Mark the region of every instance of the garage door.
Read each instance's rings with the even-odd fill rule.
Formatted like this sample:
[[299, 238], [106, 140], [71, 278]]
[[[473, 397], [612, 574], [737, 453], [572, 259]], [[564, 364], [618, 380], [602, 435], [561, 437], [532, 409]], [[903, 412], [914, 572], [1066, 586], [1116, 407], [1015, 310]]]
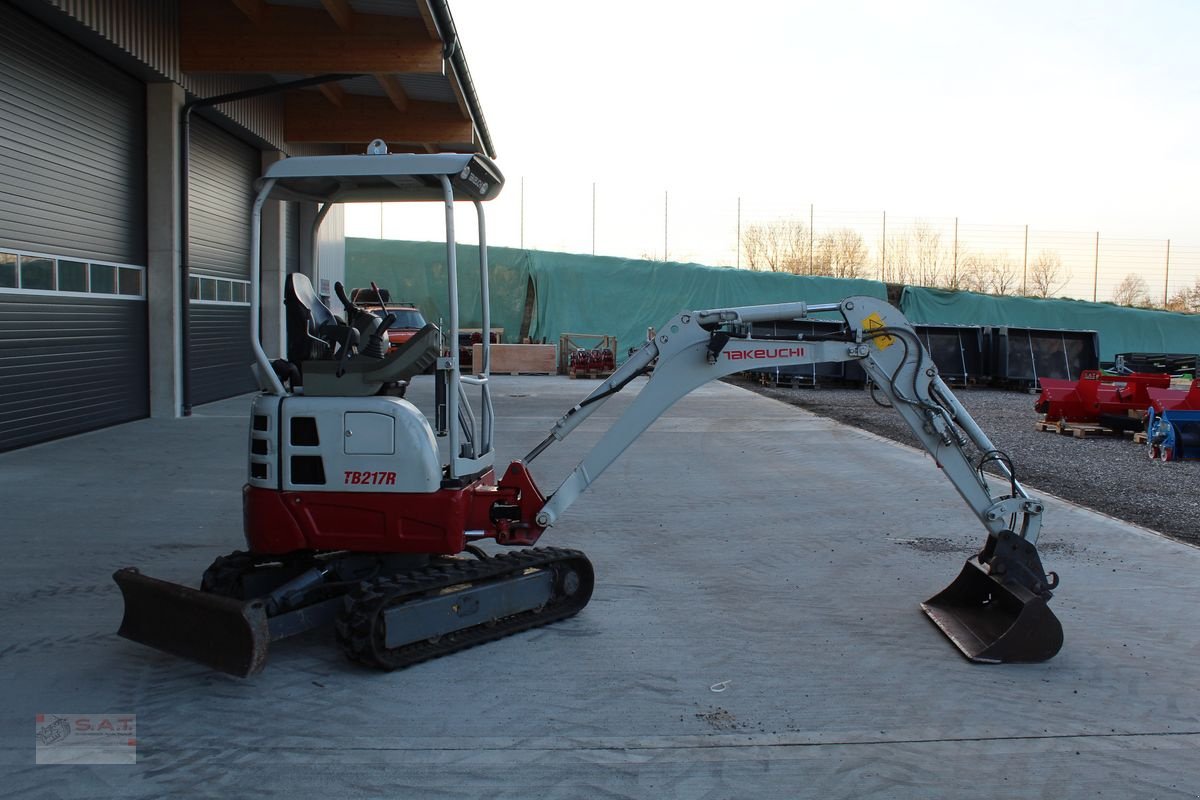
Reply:
[[261, 153], [206, 120], [194, 117], [191, 126], [190, 174], [189, 181], [190, 284], [189, 365], [191, 402], [197, 404], [255, 390], [249, 366], [254, 359], [249, 342], [249, 294], [250, 213], [253, 200], [253, 182], [261, 173]]
[[145, 153], [144, 85], [4, 3], [0, 3], [0, 451], [145, 416], [149, 413], [145, 293]]

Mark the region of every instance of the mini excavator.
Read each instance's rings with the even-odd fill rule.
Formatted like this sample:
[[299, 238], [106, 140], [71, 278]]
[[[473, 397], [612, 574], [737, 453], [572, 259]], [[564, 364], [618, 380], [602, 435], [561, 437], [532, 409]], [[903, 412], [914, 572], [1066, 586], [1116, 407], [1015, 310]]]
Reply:
[[[1010, 459], [995, 447], [952, 393], [901, 312], [873, 296], [857, 296], [826, 304], [798, 302], [684, 311], [666, 322], [607, 379], [561, 417], [540, 444], [496, 478], [488, 337], [483, 338], [478, 374], [460, 373], [458, 338], [460, 325], [454, 221], [455, 202], [472, 202], [478, 215], [481, 329], [491, 330], [484, 203], [497, 195], [504, 181], [495, 164], [479, 154], [390, 154], [378, 140], [362, 155], [295, 157], [273, 163], [258, 182], [252, 213], [251, 340], [260, 392], [252, 399], [243, 505], [246, 549], [215, 559], [196, 589], [152, 578], [129, 566], [113, 574], [125, 600], [119, 635], [240, 677], [263, 670], [271, 641], [330, 625], [347, 657], [368, 667], [393, 670], [568, 617], [586, 607], [594, 587], [593, 566], [579, 550], [532, 546], [627, 447], [676, 401], [709, 381], [740, 371], [825, 362], [858, 362], [886, 402], [901, 416], [986, 529], [986, 541], [950, 585], [921, 605], [925, 613], [966, 658], [979, 663], [1036, 662], [1052, 658], [1062, 646], [1062, 627], [1047, 605], [1059, 578], [1043, 569], [1036, 546], [1045, 504], [1019, 485]], [[311, 237], [335, 202], [442, 201], [446, 212], [448, 331], [429, 326], [389, 352], [386, 317], [358, 307], [335, 285], [346, 314], [335, 316], [299, 272], [285, 279], [286, 358], [271, 360], [261, 343], [259, 241], [263, 204], [272, 199], [320, 203]], [[538, 490], [527, 466], [542, 453], [565, 438], [609, 399], [646, 374], [636, 398], [551, 495]], [[837, 312], [846, 322], [843, 334], [807, 337], [755, 337], [754, 324], [798, 319]], [[430, 417], [403, 396], [408, 381], [432, 369], [436, 392]], [[983, 468], [991, 462], [1004, 480], [996, 497]], [[474, 543], [486, 539], [517, 548], [490, 555]], [[438, 436], [448, 443], [445, 460], [439, 453]]]

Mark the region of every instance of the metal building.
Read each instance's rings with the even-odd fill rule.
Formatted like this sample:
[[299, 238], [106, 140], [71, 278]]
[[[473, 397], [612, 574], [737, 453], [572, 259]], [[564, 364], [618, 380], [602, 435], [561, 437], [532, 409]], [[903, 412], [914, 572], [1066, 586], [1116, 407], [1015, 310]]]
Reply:
[[[249, 215], [253, 182], [266, 164], [289, 155], [358, 152], [373, 138], [383, 138], [393, 151], [494, 153], [446, 0], [0, 0], [0, 451], [146, 416], [169, 417], [189, 413], [192, 405], [249, 391]], [[327, 215], [316, 243], [299, 235], [318, 210], [304, 203], [275, 204], [264, 211], [271, 224], [262, 244], [265, 284], [263, 322], [267, 346], [280, 349], [282, 336], [281, 293], [286, 272], [320, 270], [322, 294], [345, 271], [339, 211]]]

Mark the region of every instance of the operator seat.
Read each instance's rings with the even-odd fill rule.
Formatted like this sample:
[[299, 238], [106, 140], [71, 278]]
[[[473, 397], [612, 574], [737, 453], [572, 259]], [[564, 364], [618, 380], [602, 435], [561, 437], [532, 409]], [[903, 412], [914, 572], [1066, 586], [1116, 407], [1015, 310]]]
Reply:
[[290, 273], [285, 281], [284, 302], [286, 313], [287, 360], [301, 369], [304, 361], [317, 360], [340, 357], [342, 348], [357, 346], [358, 341], [358, 330], [343, 325], [318, 296], [307, 276], [301, 273]]

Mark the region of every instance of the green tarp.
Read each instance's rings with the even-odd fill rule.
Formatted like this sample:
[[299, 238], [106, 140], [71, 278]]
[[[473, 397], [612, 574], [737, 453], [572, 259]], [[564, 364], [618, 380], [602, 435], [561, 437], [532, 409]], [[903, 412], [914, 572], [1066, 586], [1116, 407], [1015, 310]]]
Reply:
[[904, 287], [900, 307], [911, 323], [1004, 326], [1046, 329], [1093, 330], [1098, 331], [1101, 361], [1114, 361], [1116, 353], [1181, 353], [1192, 354], [1200, 352], [1200, 315], [1194, 315], [1123, 307], [1075, 300], [993, 296], [916, 287]]
[[[533, 287], [533, 310], [527, 334], [532, 340], [557, 344], [561, 333], [614, 335], [618, 340], [619, 357], [644, 340], [648, 326], [659, 327], [679, 311], [794, 301], [814, 303], [835, 302], [852, 295], [887, 296], [881, 282], [760, 272], [669, 262], [658, 262], [502, 248], [489, 248], [493, 327], [504, 327], [504, 342], [516, 342], [521, 333], [530, 281]], [[446, 250], [443, 244], [348, 238], [346, 248], [346, 275], [349, 286], [365, 286], [372, 280], [391, 291], [393, 299], [415, 302], [432, 322], [446, 317]], [[457, 252], [460, 292], [460, 328], [480, 327], [478, 248], [460, 245]]]
[[[679, 311], [802, 300], [812, 303], [834, 302], [859, 293], [885, 299], [885, 287], [881, 282], [760, 272], [669, 262], [648, 261], [492, 247], [489, 251], [493, 327], [504, 328], [504, 342], [518, 342], [523, 330], [533, 340], [556, 344], [561, 333], [606, 334], [618, 337], [619, 357], [644, 339], [647, 327], [661, 325]], [[1020, 327], [1099, 331], [1101, 359], [1108, 362], [1121, 352], [1200, 353], [1200, 316], [1138, 309], [1073, 300], [1002, 297], [905, 286], [900, 308], [913, 323]], [[346, 243], [346, 274], [348, 287], [367, 286], [371, 280], [390, 290], [395, 300], [416, 303], [430, 321], [448, 324], [446, 248], [440, 243], [347, 238]], [[457, 249], [461, 328], [480, 328], [478, 247], [462, 245]]]
[[836, 302], [849, 295], [886, 296], [885, 285], [877, 281], [833, 279], [675, 263], [533, 252], [530, 256], [537, 297], [534, 336], [555, 343], [562, 332], [615, 334], [622, 353], [644, 341], [649, 326], [659, 327], [680, 311], [797, 301], [815, 303]]
[[[373, 281], [380, 287], [388, 289], [394, 301], [411, 302], [421, 309], [427, 320], [448, 327], [447, 250], [443, 243], [346, 238], [346, 280], [348, 287], [366, 287]], [[521, 249], [490, 247], [488, 251], [491, 304], [491, 327], [504, 329], [505, 342], [516, 342], [524, 318], [530, 271], [530, 252]], [[460, 244], [456, 251], [457, 268], [460, 298], [460, 328], [481, 328], [479, 247]]]

